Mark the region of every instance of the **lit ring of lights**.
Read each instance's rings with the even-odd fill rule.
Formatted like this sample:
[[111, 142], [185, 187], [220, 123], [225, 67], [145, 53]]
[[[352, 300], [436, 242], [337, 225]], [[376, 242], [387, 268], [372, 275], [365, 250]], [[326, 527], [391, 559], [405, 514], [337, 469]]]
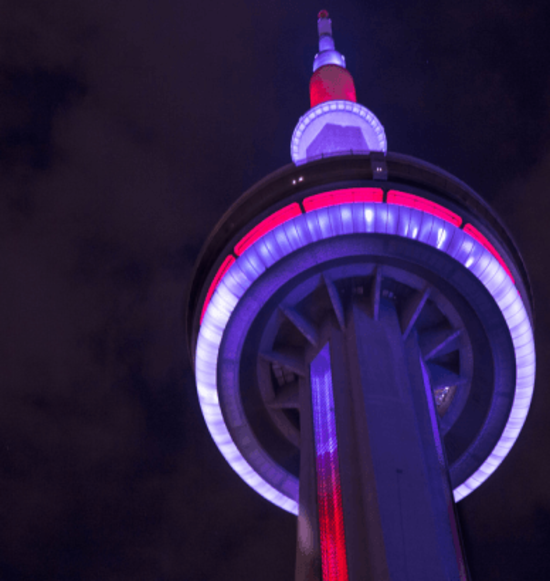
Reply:
[[376, 135], [379, 143], [379, 148], [377, 151], [387, 151], [387, 141], [384, 129], [377, 117], [368, 109], [362, 105], [354, 102], [343, 100], [333, 100], [321, 103], [310, 109], [305, 115], [301, 117], [293, 133], [291, 141], [291, 157], [293, 161], [302, 163], [306, 161], [299, 158], [299, 146], [303, 133], [313, 120], [321, 116], [340, 111], [344, 111], [352, 113], [356, 115], [368, 123]]
[[237, 304], [248, 289], [269, 267], [293, 252], [317, 241], [347, 234], [366, 233], [387, 234], [415, 240], [436, 248], [455, 259], [474, 274], [492, 296], [500, 310], [508, 327], [516, 358], [516, 383], [513, 404], [505, 427], [497, 444], [478, 469], [464, 482], [453, 489], [455, 501], [461, 500], [487, 479], [501, 463], [517, 439], [527, 416], [533, 392], [535, 372], [535, 353], [532, 327], [523, 302], [511, 278], [497, 258], [470, 234], [445, 220], [418, 209], [379, 203], [346, 203], [330, 207], [330, 217], [327, 221], [327, 209], [314, 210], [290, 219], [259, 238], [232, 264], [218, 285], [206, 309], [197, 341], [195, 367], [200, 405], [211, 435], [226, 459], [243, 480], [268, 500], [290, 512], [297, 514], [297, 500], [285, 495], [266, 482], [248, 463], [233, 441], [224, 420], [219, 403], [217, 381], [218, 355], [225, 328]]

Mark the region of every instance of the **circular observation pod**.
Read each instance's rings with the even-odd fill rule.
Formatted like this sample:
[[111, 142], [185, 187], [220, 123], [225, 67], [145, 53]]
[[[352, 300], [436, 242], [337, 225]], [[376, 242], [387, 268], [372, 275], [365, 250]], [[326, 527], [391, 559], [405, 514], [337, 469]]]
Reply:
[[202, 411], [209, 429], [222, 454], [245, 481], [267, 499], [291, 512], [297, 513], [300, 448], [301, 386], [311, 354], [319, 351], [327, 327], [348, 329], [350, 309], [360, 309], [368, 319], [378, 320], [383, 312], [393, 312], [403, 338], [413, 337], [428, 387], [432, 392], [455, 500], [459, 501], [487, 479], [500, 464], [516, 440], [527, 415], [533, 392], [535, 365], [531, 291], [524, 264], [510, 236], [488, 205], [462, 182], [438, 168], [413, 158], [391, 153], [384, 157], [354, 155], [322, 159], [299, 167], [288, 165], [255, 185], [227, 211], [205, 245], [196, 266], [189, 295], [187, 331]]
[[333, 156], [341, 156], [349, 154], [368, 154], [372, 152], [387, 152], [387, 141], [384, 129], [377, 117], [368, 109], [360, 104], [345, 100], [333, 100], [318, 104], [301, 117], [293, 133], [291, 141], [291, 157], [296, 166], [321, 158]]

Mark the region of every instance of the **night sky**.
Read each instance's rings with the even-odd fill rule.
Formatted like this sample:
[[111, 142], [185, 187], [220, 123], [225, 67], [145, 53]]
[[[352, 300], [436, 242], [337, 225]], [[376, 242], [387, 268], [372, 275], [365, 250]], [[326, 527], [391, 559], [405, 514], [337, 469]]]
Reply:
[[308, 84], [317, 43], [316, 14], [324, 7], [331, 13], [335, 41], [355, 79], [358, 101], [373, 110], [385, 127], [390, 150], [416, 156], [456, 174], [495, 206], [521, 248], [535, 292], [538, 374], [533, 406], [517, 445], [492, 478], [458, 506], [473, 581], [544, 581], [550, 579], [550, 406], [549, 377], [550, 227], [550, 23], [543, 1], [357, 1], [235, 0], [229, 3], [164, 0], [3, 0], [0, 13], [0, 581], [292, 581], [294, 568], [295, 518], [268, 503], [240, 480], [219, 454], [202, 420], [184, 337], [183, 316], [191, 270], [203, 242], [225, 209], [256, 181], [290, 161], [290, 138], [296, 122], [309, 107]]

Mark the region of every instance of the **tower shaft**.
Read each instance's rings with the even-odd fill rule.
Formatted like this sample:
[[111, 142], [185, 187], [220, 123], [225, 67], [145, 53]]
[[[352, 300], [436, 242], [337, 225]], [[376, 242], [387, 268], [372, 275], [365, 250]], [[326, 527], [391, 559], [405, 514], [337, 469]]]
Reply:
[[[381, 298], [373, 311], [373, 301], [357, 300], [348, 309], [345, 330], [330, 324], [326, 325], [321, 336], [329, 347], [337, 433], [338, 467], [344, 522], [348, 577], [350, 581], [404, 581], [409, 579], [463, 581], [467, 578], [455, 517], [445, 457], [439, 433], [434, 400], [420, 352], [416, 330], [412, 329], [404, 336], [404, 320], [399, 318], [393, 301]], [[316, 412], [315, 355], [302, 386], [312, 396], [313, 410], [301, 419], [311, 425], [302, 425], [302, 469], [310, 476], [300, 480], [300, 508], [296, 581], [339, 581], [344, 577], [334, 575], [326, 563], [325, 553], [336, 540], [323, 531], [318, 482], [326, 477], [317, 470], [316, 478], [312, 478], [314, 445], [307, 439], [317, 439], [316, 428], [311, 421]], [[320, 534], [303, 534], [312, 523], [320, 528]], [[310, 546], [314, 539], [318, 547]], [[416, 308], [422, 308], [420, 299]]]

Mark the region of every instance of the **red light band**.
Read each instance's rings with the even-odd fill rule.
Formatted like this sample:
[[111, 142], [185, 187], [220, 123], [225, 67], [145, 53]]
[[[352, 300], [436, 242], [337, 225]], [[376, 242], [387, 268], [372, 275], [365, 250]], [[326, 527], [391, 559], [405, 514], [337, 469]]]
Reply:
[[[329, 191], [304, 198], [302, 203], [306, 213], [335, 205], [350, 203], [383, 203], [383, 192], [382, 188], [357, 187]], [[461, 217], [441, 205], [416, 195], [391, 189], [387, 194], [387, 203], [417, 209], [442, 219], [459, 228], [463, 221]], [[260, 238], [280, 225], [301, 214], [301, 207], [295, 202], [271, 214], [251, 230], [235, 245], [234, 250], [237, 256], [241, 255]], [[484, 235], [471, 224], [466, 224], [463, 230], [486, 248], [498, 261], [515, 285], [515, 280], [505, 262], [497, 251]], [[223, 262], [215, 276], [208, 290], [201, 314], [201, 323], [211, 298], [222, 278], [236, 260], [233, 255], [229, 255]]]
[[233, 255], [227, 256], [218, 270], [208, 290], [201, 314], [200, 322], [202, 325], [202, 321], [207, 308], [213, 294], [220, 282], [223, 277], [236, 260]]
[[481, 244], [497, 259], [500, 264], [504, 269], [514, 284], [515, 284], [515, 280], [506, 264], [500, 255], [494, 247], [483, 234], [472, 225], [468, 223], [464, 226], [463, 230]]
[[457, 227], [460, 227], [462, 223], [462, 218], [453, 212], [442, 206], [436, 203], [416, 195], [398, 191], [390, 190], [387, 195], [387, 203], [418, 209], [442, 219], [452, 224]]
[[281, 224], [301, 214], [302, 212], [298, 203], [295, 202], [277, 211], [262, 221], [250, 231], [235, 245], [234, 250], [237, 255], [238, 256], [242, 255], [249, 247], [266, 234]]
[[368, 188], [350, 188], [330, 191], [308, 197], [303, 200], [303, 205], [306, 212], [307, 212], [331, 206], [347, 203], [372, 202], [379, 203], [383, 201], [383, 190], [379, 188]]

